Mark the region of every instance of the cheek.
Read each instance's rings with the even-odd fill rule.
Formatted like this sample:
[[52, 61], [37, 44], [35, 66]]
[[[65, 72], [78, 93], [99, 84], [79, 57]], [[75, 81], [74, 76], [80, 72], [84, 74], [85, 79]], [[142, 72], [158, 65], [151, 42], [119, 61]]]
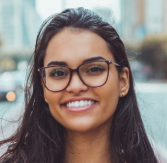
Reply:
[[102, 111], [103, 118], [108, 118], [112, 117], [112, 116], [114, 113], [117, 107], [118, 102], [119, 98], [119, 95], [120, 89], [118, 75], [114, 76], [116, 75], [110, 75], [110, 77], [109, 77], [107, 82], [104, 86], [100, 87], [97, 89], [96, 90], [96, 94], [98, 94], [100, 98], [100, 107]]
[[108, 103], [112, 104], [110, 105], [114, 104], [112, 105], [116, 104], [117, 105], [119, 97], [120, 88], [119, 79], [117, 72], [117, 70], [114, 74], [110, 73], [109, 76], [110, 76], [107, 83], [106, 82], [105, 92], [106, 90], [106, 95], [104, 95], [106, 99], [107, 101], [108, 99]]
[[109, 78], [108, 81], [103, 89], [104, 89], [103, 94], [104, 97], [106, 101], [110, 102], [108, 103], [112, 103], [116, 102], [116, 104], [119, 98], [119, 94], [120, 90], [119, 81], [116, 77], [116, 79], [112, 78]]
[[47, 104], [48, 102], [49, 108], [54, 118], [58, 113], [58, 111], [60, 107], [60, 103], [59, 102], [61, 101], [62, 95], [64, 93], [60, 92], [51, 92], [45, 89], [45, 96], [44, 94]]

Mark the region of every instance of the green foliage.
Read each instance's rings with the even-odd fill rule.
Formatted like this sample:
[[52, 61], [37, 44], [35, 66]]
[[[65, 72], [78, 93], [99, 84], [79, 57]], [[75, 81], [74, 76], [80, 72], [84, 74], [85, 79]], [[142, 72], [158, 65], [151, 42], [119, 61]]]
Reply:
[[159, 73], [163, 74], [163, 77], [167, 79], [167, 35], [157, 35], [155, 36], [151, 36], [147, 37], [143, 40], [141, 44], [141, 48], [140, 50], [141, 54], [138, 56], [138, 60], [141, 61], [146, 64], [151, 66], [152, 70], [153, 70], [153, 74], [157, 76]]

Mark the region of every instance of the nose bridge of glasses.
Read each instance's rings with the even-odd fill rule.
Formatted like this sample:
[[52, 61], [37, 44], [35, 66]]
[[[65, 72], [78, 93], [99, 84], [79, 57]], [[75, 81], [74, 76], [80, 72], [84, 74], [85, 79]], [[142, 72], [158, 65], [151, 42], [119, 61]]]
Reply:
[[76, 75], [77, 73], [80, 78], [79, 69], [80, 66], [76, 67], [78, 68], [73, 69], [69, 67], [68, 67], [70, 71], [70, 72], [71, 79], [73, 75], [76, 71]]
[[80, 81], [81, 82], [84, 84], [81, 77], [79, 71], [79, 67], [81, 66], [78, 67], [74, 69], [69, 68], [70, 70], [70, 76], [71, 80], [70, 78], [70, 84], [71, 82], [74, 78], [78, 77], [78, 78]]

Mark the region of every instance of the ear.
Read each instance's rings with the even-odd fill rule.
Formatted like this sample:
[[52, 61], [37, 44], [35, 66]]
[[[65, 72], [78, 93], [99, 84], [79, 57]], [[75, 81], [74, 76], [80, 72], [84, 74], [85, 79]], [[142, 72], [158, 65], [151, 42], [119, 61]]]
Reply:
[[120, 95], [119, 96], [121, 97], [126, 96], [129, 90], [130, 85], [129, 80], [129, 70], [126, 66], [123, 71], [119, 74], [120, 78]]
[[43, 89], [45, 102], [48, 103], [47, 97], [46, 94], [46, 88], [42, 80], [41, 81], [41, 82]]

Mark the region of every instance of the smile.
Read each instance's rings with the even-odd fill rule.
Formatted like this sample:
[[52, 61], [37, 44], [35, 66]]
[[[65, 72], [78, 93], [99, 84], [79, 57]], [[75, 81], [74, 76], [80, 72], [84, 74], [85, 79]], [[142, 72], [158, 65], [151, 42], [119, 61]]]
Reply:
[[81, 112], [93, 109], [98, 102], [99, 101], [96, 101], [92, 99], [85, 99], [82, 98], [78, 99], [71, 99], [64, 103], [62, 106], [63, 107], [68, 111], [71, 112]]
[[89, 100], [83, 100], [79, 101], [69, 102], [66, 104], [66, 107], [71, 107], [69, 108], [76, 107], [81, 107], [90, 105], [95, 103], [95, 101]]

